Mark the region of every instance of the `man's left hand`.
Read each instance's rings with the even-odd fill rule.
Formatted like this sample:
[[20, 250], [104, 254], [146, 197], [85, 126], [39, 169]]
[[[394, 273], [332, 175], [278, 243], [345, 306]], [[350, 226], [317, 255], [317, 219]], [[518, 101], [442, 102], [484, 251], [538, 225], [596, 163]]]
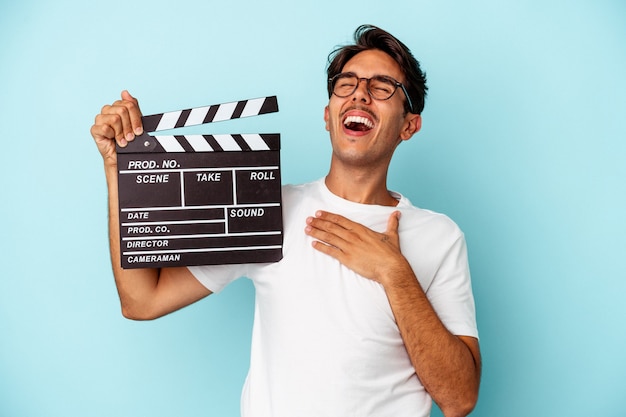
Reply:
[[383, 279], [389, 276], [390, 269], [399, 268], [403, 269], [407, 267], [408, 263], [400, 251], [400, 247], [398, 230], [400, 215], [399, 211], [393, 212], [388, 219], [387, 230], [383, 233], [376, 232], [359, 223], [350, 220], [340, 215], [323, 211], [317, 211], [314, 217], [307, 218], [306, 234], [314, 238], [313, 247], [319, 251], [333, 257], [352, 270], [365, 277], [384, 284]]

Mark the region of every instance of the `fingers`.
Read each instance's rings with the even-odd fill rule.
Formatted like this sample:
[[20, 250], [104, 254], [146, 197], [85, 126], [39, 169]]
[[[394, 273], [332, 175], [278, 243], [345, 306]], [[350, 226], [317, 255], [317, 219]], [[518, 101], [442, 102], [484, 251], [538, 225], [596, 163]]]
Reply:
[[306, 233], [319, 240], [336, 247], [340, 247], [343, 242], [349, 242], [359, 237], [353, 231], [357, 224], [339, 215], [322, 211], [317, 211], [314, 217], [308, 217], [307, 222]]
[[318, 251], [333, 257], [344, 263], [346, 262], [346, 250], [350, 245], [358, 236], [352, 234], [351, 230], [346, 227], [345, 218], [326, 212], [318, 211], [315, 216], [307, 218], [306, 223], [305, 233], [315, 239], [312, 243], [313, 248]]
[[92, 135], [96, 141], [110, 140], [114, 140], [122, 147], [126, 146], [128, 142], [133, 140], [135, 136], [143, 133], [143, 129], [141, 119], [141, 112], [139, 108], [138, 101], [126, 91], [122, 91], [121, 100], [116, 101], [110, 105], [105, 105], [95, 119], [95, 123], [92, 127], [91, 131]]
[[317, 211], [314, 217], [309, 217], [306, 221], [307, 225], [305, 231], [310, 236], [326, 244], [337, 248], [343, 250], [349, 245], [358, 242], [363, 242], [368, 245], [374, 245], [376, 241], [380, 241], [388, 243], [399, 249], [399, 220], [401, 215], [400, 211], [394, 211], [389, 217], [387, 223], [387, 230], [383, 233], [378, 233], [358, 223], [352, 221], [340, 215], [323, 211]]
[[307, 218], [306, 222], [305, 233], [314, 239], [312, 243], [314, 249], [325, 254], [332, 256], [344, 265], [363, 276], [379, 282], [387, 276], [390, 268], [394, 268], [406, 262], [400, 250], [398, 233], [400, 212], [395, 210], [387, 219], [387, 230], [383, 233], [377, 232], [364, 225], [352, 221], [340, 215], [322, 211], [317, 211], [314, 217]]
[[132, 96], [126, 89], [122, 93], [122, 100], [126, 102], [130, 102], [134, 103], [134, 108], [138, 111], [133, 111], [129, 113], [130, 118], [131, 126], [133, 133], [138, 136], [142, 134], [143, 130], [141, 118], [141, 113], [139, 109], [139, 105], [137, 99]]
[[[335, 233], [346, 238], [354, 232], [361, 232], [361, 229], [366, 230], [370, 230], [362, 225], [352, 221], [340, 215], [323, 211], [317, 211], [314, 217], [309, 217], [306, 222], [311, 225], [315, 224], [316, 227], [320, 229]], [[385, 235], [389, 235], [390, 237], [398, 235], [399, 221], [402, 212], [396, 210], [389, 216]]]

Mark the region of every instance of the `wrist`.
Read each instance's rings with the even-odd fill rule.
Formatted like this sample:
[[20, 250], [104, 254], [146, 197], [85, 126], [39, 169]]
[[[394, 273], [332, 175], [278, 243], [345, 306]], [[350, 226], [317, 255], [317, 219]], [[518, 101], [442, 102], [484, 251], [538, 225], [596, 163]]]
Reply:
[[385, 267], [379, 273], [378, 281], [382, 284], [384, 288], [406, 288], [407, 286], [414, 285], [417, 279], [410, 265], [406, 259], [403, 256], [402, 258], [392, 262], [386, 263]]

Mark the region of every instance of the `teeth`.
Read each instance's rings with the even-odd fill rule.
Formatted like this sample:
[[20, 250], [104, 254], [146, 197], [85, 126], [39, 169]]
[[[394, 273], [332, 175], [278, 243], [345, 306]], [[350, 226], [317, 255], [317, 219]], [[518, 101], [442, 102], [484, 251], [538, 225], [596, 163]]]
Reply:
[[351, 123], [357, 123], [365, 125], [368, 128], [373, 128], [373, 124], [372, 123], [368, 118], [360, 116], [348, 116], [344, 121], [344, 125], [347, 125]]

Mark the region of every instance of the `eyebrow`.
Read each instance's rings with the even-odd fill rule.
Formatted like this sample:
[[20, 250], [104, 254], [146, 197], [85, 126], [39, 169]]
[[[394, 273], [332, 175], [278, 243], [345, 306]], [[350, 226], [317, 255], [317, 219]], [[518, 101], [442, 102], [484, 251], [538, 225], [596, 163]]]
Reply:
[[379, 77], [388, 78], [395, 81], [399, 82], [403, 84], [402, 82], [398, 80], [394, 77], [390, 75], [384, 74], [375, 74], [370, 77], [362, 77], [353, 71], [343, 71], [336, 75], [343, 74], [348, 74], [353, 75], [360, 79], [370, 79], [375, 77]]

